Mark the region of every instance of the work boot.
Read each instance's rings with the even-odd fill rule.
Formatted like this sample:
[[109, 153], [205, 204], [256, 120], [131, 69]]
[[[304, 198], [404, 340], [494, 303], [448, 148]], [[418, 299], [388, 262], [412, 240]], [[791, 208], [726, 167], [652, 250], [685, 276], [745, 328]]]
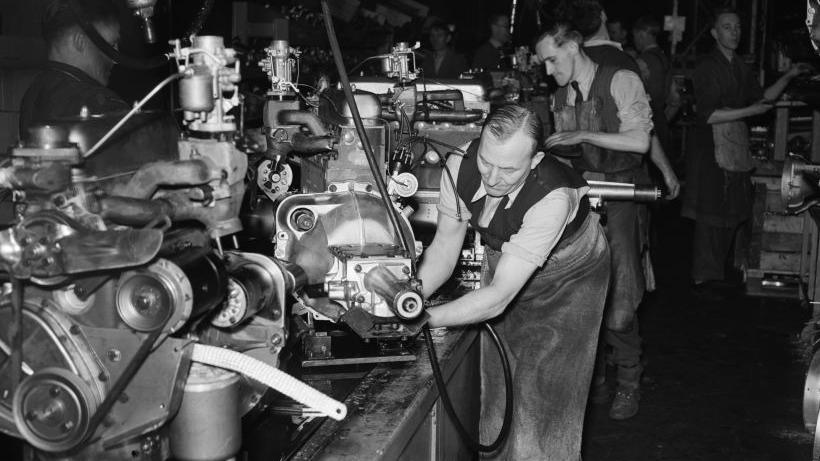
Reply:
[[624, 420], [632, 417], [638, 412], [639, 408], [640, 392], [639, 388], [634, 388], [618, 387], [609, 412], [609, 418], [616, 420]]

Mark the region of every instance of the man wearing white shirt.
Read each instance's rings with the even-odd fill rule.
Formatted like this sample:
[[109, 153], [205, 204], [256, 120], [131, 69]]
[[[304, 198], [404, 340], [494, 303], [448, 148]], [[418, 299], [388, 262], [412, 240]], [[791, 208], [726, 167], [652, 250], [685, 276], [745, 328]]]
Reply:
[[[485, 123], [480, 139], [472, 143], [463, 158], [452, 154], [446, 164], [452, 175], [442, 175], [437, 231], [418, 272], [427, 298], [450, 277], [460, 254], [468, 224], [480, 234], [485, 247], [485, 267], [480, 288], [446, 304], [428, 309], [430, 326], [457, 326], [492, 320], [509, 349], [515, 399], [510, 437], [496, 455], [497, 459], [579, 460], [585, 408], [609, 278], [609, 252], [605, 237], [594, 213], [589, 212], [588, 185], [576, 171], [542, 151], [542, 122], [531, 110], [512, 104], [494, 111]], [[494, 439], [503, 422], [505, 386], [498, 353], [492, 348], [482, 347], [482, 404], [480, 434], [483, 444]]]

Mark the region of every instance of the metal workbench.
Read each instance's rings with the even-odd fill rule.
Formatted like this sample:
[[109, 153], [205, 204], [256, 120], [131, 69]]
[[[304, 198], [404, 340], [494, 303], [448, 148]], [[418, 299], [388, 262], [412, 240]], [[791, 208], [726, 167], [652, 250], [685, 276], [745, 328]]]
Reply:
[[[396, 364], [381, 364], [372, 369], [344, 400], [349, 412], [343, 421], [325, 420], [321, 426], [290, 459], [295, 461], [316, 460], [448, 460], [473, 459], [472, 455], [461, 440], [442, 407], [423, 341], [419, 336], [416, 362]], [[455, 408], [464, 424], [475, 438], [478, 431], [480, 380], [479, 369], [480, 350], [478, 329], [433, 330], [434, 341], [444, 377]]]

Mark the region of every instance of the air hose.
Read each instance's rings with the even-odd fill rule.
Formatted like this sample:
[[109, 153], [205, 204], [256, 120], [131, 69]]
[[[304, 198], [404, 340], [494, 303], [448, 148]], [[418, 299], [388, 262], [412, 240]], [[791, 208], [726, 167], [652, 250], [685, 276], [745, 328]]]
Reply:
[[423, 332], [433, 373], [445, 411], [456, 428], [463, 441], [474, 451], [478, 452], [491, 453], [497, 451], [504, 443], [509, 434], [512, 420], [513, 400], [512, 374], [506, 350], [499, 336], [495, 330], [488, 322], [484, 322], [482, 325], [489, 335], [497, 349], [501, 359], [506, 389], [505, 410], [502, 426], [495, 440], [490, 445], [485, 445], [474, 439], [464, 427], [456, 414], [444, 382], [434, 347], [429, 327], [426, 323], [423, 328]]
[[346, 415], [347, 409], [344, 404], [328, 396], [280, 370], [261, 361], [239, 352], [223, 348], [194, 343], [191, 360], [197, 362], [237, 372], [255, 380], [335, 420], [342, 420]]
[[400, 224], [397, 211], [390, 201], [388, 191], [371, 144], [364, 127], [344, 65], [339, 44], [334, 30], [332, 18], [327, 0], [322, 0], [321, 4], [327, 33], [335, 63], [340, 77], [340, 82], [349, 106], [355, 127], [361, 143], [380, 196], [388, 214], [390, 220], [401, 242], [402, 248], [410, 259], [415, 272], [416, 253], [412, 247], [412, 242], [408, 242], [403, 228]]
[[[391, 222], [396, 231], [404, 249], [410, 258], [415, 272], [415, 255], [406, 239], [404, 231], [399, 222], [398, 213], [389, 200], [389, 196], [372, 147], [365, 131], [343, 62], [340, 48], [333, 26], [332, 17], [327, 0], [322, 0], [321, 3], [325, 25], [339, 76], [341, 85], [346, 97], [357, 132], [361, 140], [371, 172]], [[513, 400], [512, 377], [509, 362], [501, 340], [495, 330], [486, 322], [484, 325], [497, 347], [501, 356], [505, 379], [506, 391], [506, 406], [502, 427], [495, 441], [489, 445], [484, 445], [473, 439], [463, 426], [455, 413], [452, 403], [447, 392], [436, 356], [428, 324], [424, 324], [423, 331], [433, 372], [445, 409], [456, 427], [460, 435], [473, 451], [484, 452], [493, 452], [502, 446], [509, 433], [512, 417]]]

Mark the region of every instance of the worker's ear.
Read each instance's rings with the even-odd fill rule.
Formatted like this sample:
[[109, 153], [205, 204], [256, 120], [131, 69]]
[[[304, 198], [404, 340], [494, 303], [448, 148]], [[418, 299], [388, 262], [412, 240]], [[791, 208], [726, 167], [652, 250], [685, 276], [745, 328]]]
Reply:
[[717, 40], [717, 33], [715, 28], [713, 26], [710, 30], [710, 33], [713, 38], [713, 39]]
[[544, 152], [540, 150], [535, 153], [531, 160], [531, 169], [535, 169], [538, 166], [545, 156], [545, 152]]
[[76, 29], [71, 32], [70, 42], [72, 47], [76, 52], [83, 53], [87, 52], [88, 43], [88, 39], [84, 32], [78, 29]]

